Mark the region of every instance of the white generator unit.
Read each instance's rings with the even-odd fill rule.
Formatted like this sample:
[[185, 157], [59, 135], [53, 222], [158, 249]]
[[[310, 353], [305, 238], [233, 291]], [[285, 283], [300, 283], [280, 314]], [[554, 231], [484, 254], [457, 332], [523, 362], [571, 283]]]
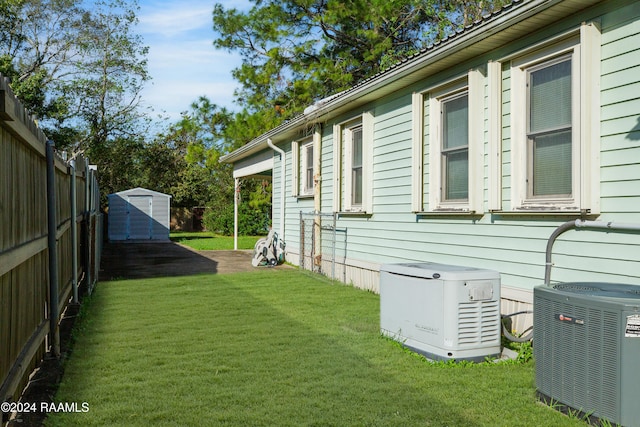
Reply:
[[638, 395], [640, 388], [640, 370], [637, 365], [640, 360], [640, 286], [608, 283], [584, 283], [574, 282], [534, 287], [534, 355], [536, 362], [536, 386], [539, 394], [543, 399], [567, 406], [591, 416], [610, 421], [613, 425], [640, 426], [640, 402]]
[[433, 360], [458, 360], [483, 361], [488, 357], [498, 356], [501, 352], [500, 279], [498, 271], [432, 263], [383, 264], [380, 271], [380, 322], [382, 334], [400, 342], [405, 346]]

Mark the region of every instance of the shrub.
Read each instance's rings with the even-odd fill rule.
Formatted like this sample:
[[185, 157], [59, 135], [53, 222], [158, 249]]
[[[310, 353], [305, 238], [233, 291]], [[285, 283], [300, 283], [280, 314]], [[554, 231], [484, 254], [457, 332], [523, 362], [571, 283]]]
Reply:
[[[240, 204], [238, 216], [238, 233], [241, 235], [260, 235], [267, 234], [270, 220], [269, 213], [266, 209], [256, 209], [252, 208], [247, 204]], [[226, 206], [212, 207], [206, 209], [203, 217], [203, 222], [207, 230], [222, 235], [233, 235], [234, 219], [233, 220], [234, 210], [233, 206]]]

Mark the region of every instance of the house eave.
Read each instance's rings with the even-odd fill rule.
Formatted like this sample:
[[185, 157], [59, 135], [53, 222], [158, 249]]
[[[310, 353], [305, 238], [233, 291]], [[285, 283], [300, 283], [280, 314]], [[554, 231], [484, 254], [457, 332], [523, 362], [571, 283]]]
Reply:
[[267, 142], [270, 138], [275, 142], [281, 142], [285, 137], [295, 135], [299, 126], [309, 120], [303, 115], [299, 115], [263, 134], [241, 147], [228, 154], [221, 157], [219, 162], [229, 163], [233, 163], [270, 148], [268, 146]]

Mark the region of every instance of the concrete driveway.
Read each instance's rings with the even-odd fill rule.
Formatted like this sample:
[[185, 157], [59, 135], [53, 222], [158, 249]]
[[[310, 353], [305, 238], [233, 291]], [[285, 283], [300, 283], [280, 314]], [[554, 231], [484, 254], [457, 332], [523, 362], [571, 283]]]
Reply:
[[119, 279], [135, 279], [140, 278], [177, 276], [207, 273], [216, 273], [221, 274], [256, 270], [251, 264], [253, 251], [249, 250], [235, 251], [198, 251], [173, 242], [137, 242], [117, 243], [111, 242], [104, 244], [99, 277], [100, 281]]

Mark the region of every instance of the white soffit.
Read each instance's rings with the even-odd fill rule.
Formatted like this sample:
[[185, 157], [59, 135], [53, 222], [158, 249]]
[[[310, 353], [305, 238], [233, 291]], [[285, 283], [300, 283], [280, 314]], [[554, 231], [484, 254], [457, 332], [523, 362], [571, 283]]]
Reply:
[[246, 177], [255, 175], [259, 175], [264, 172], [273, 170], [273, 152], [269, 150], [270, 151], [263, 151], [253, 156], [240, 160], [234, 164], [233, 178], [239, 178]]

